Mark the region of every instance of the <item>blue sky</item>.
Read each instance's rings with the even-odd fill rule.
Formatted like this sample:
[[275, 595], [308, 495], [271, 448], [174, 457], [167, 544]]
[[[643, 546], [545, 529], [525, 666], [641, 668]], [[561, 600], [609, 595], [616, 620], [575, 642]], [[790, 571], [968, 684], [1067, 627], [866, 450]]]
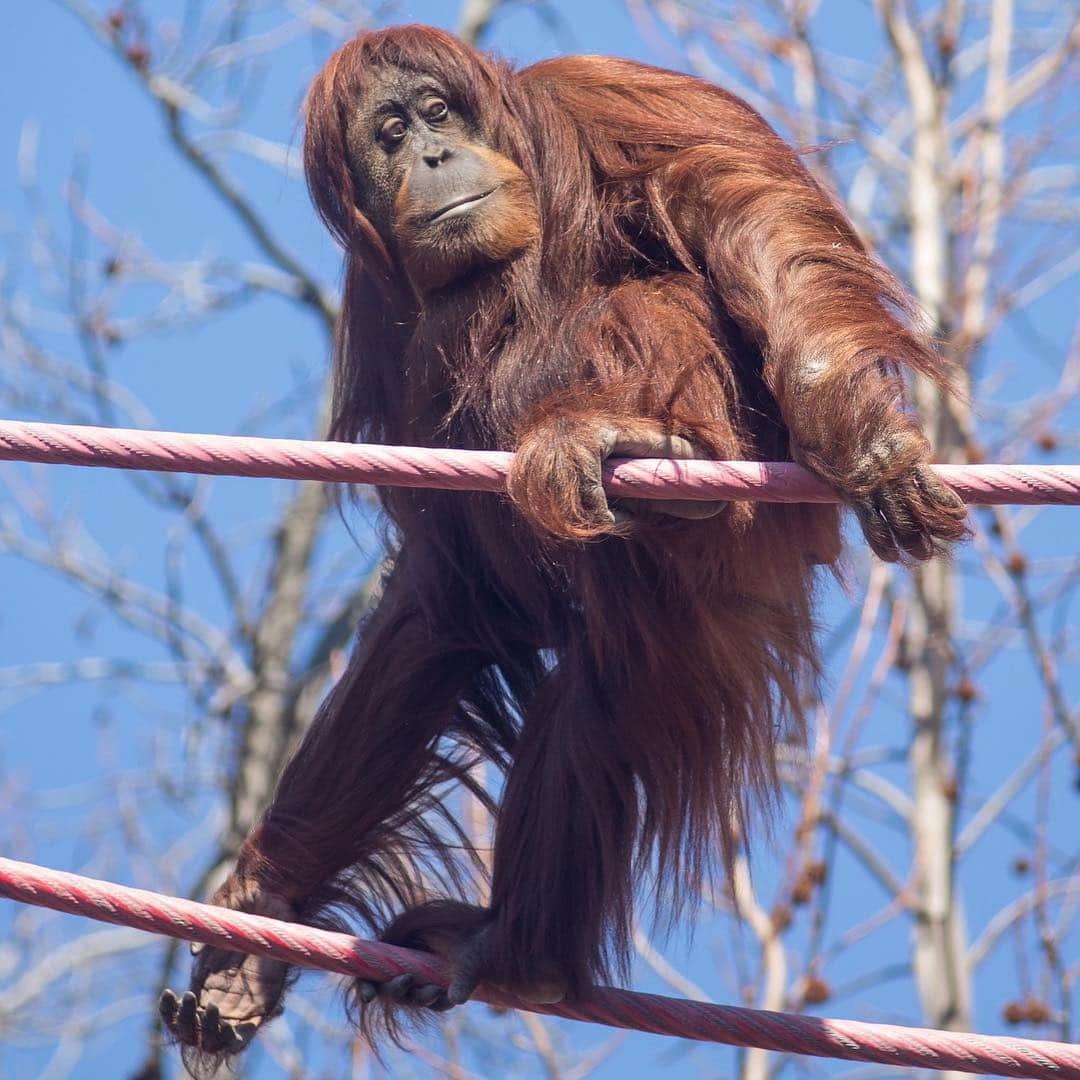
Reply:
[[[74, 242], [62, 187], [73, 171], [81, 174], [100, 213], [168, 260], [256, 257], [248, 239], [166, 144], [156, 111], [132, 87], [131, 77], [56, 3], [13, 5], [0, 44], [0, 221], [2, 286], [8, 294], [24, 289], [48, 309], [50, 302], [28, 269], [30, 210], [19, 187], [18, 148], [36, 137], [44, 207], [62, 249]], [[178, 692], [168, 686], [121, 692], [99, 684], [79, 683], [27, 696], [0, 688], [0, 778], [28, 819], [3, 823], [0, 842], [11, 854], [144, 885], [164, 883], [119, 848], [101, 857], [99, 839], [110, 834], [118, 801], [139, 811], [140, 788], [125, 789], [164, 749], [175, 755], [178, 730], [200, 719]], [[283, 301], [266, 297], [192, 330], [144, 338], [112, 355], [115, 376], [147, 403], [156, 427], [305, 437], [313, 434], [310, 393], [324, 371], [326, 346], [311, 318]], [[64, 582], [0, 553], [0, 667], [96, 655], [161, 661], [162, 649], [111, 619]], [[146, 507], [129, 477], [101, 472], [19, 470], [17, 475], [83, 521], [102, 551], [119, 557], [131, 578], [160, 586], [165, 564], [163, 536], [173, 517]], [[563, 23], [557, 35], [525, 7], [514, 7], [499, 21], [491, 44], [522, 63], [563, 50], [610, 53], [664, 64], [672, 59], [647, 45], [616, 0], [570, 3], [555, 4]], [[1012, 648], [981, 677], [973, 769], [985, 794], [1033, 746], [1032, 729], [1043, 722], [1042, 702], [1025, 653]], [[999, 377], [983, 420], [992, 431], [998, 409], [1051, 385], [1077, 308], [1075, 287], [1052, 292], [1031, 313], [1040, 335], [1006, 332], [996, 342], [986, 363]], [[254, 193], [267, 218], [325, 283], [337, 279], [338, 255], [316, 221], [301, 183], [250, 159], [238, 158], [229, 163], [238, 181]], [[283, 504], [284, 486], [262, 481], [218, 480], [208, 487], [215, 517], [252, 573], [259, 567], [258, 528]], [[322, 54], [299, 42], [272, 69], [244, 129], [281, 141], [296, 140], [299, 99]], [[728, 1051], [689, 1049], [644, 1036], [614, 1058], [599, 1075], [652, 1076], [666, 1063], [678, 1075], [727, 1075]], [[1000, 869], [1024, 846], [1001, 829], [973, 855], [964, 879], [972, 931], [980, 928], [1010, 895]], [[121, 1075], [139, 1056], [144, 1020], [139, 1006], [95, 1040], [79, 1075]], [[691, 945], [676, 940], [671, 958], [719, 998], [730, 992], [730, 954], [705, 926]], [[831, 1005], [827, 1011], [867, 1019], [918, 1020], [910, 984], [901, 983]], [[165, 845], [211, 812], [213, 799], [193, 780], [190, 793], [150, 810], [149, 826]], [[1045, 513], [1025, 536], [1025, 549], [1044, 558], [1075, 553], [1080, 508]], [[998, 1030], [1000, 1002], [1013, 990], [1016, 976], [1009, 950], [1001, 950], [979, 975], [977, 1019], [984, 1030]], [[858, 54], [870, 31], [868, 5], [833, 3], [822, 29], [831, 46]], [[885, 957], [904, 957], [907, 927], [898, 921], [829, 974], [837, 983]], [[841, 864], [845, 883], [831, 910], [837, 928], [884, 901], [864, 875]], [[1055, 842], [1075, 855], [1076, 798], [1065, 762], [1057, 765], [1052, 799], [1062, 829]], [[965, 553], [965, 619], [987, 618], [1000, 600]], [[24, 1048], [0, 1041], [0, 1075], [36, 1075], [52, 1054], [49, 1047]], [[891, 681], [874, 724], [881, 742], [902, 742], [904, 684]], [[210, 620], [224, 610], [205, 567], [193, 555], [186, 579], [189, 600]], [[428, 2], [395, 4], [395, 20], [453, 24], [458, 5]], [[331, 558], [349, 542], [340, 527], [325, 540], [324, 566], [351, 579], [362, 573], [374, 550], [367, 534], [364, 551], [341, 571]], [[859, 598], [833, 589], [822, 612], [826, 629], [839, 627]], [[889, 855], [905, 849], [887, 823], [866, 823], [866, 834]], [[74, 359], [75, 349], [63, 326], [44, 320], [41, 340]], [[147, 310], [157, 295], [150, 289], [124, 295], [129, 315]], [[153, 956], [132, 963], [139, 991], [149, 987]], [[292, 391], [298, 404], [260, 418], [260, 411]], [[764, 887], [777, 874], [764, 846], [758, 869]], [[1074, 704], [1080, 697], [1080, 677], [1067, 669], [1062, 678]], [[105, 776], [116, 779], [110, 797], [85, 798]], [[605, 1034], [573, 1032], [576, 1046], [597, 1044]], [[48, 930], [58, 938], [82, 928], [68, 919]], [[905, 767], [900, 761], [880, 771], [902, 783]], [[1017, 817], [1029, 812], [1036, 794], [1029, 792], [1017, 803]], [[202, 762], [212, 738], [191, 753], [192, 763]], [[185, 886], [185, 866], [177, 864], [175, 888]], [[643, 972], [639, 986], [658, 990], [656, 980]], [[279, 1075], [261, 1058], [258, 1076]], [[1076, 622], [1067, 602], [1056, 617]], [[1078, 427], [1075, 404], [1066, 425]]]

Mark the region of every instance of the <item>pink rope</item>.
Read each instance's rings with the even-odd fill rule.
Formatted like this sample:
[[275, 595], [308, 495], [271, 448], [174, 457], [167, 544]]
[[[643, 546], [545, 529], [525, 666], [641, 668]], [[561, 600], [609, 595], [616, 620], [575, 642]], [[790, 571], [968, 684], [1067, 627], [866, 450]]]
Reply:
[[[493, 451], [466, 451], [160, 432], [0, 420], [0, 460], [217, 475], [255, 476], [494, 492], [503, 488], [512, 454]], [[1080, 1077], [1080, 1048], [1059, 1043], [863, 1023], [707, 1004], [603, 987], [577, 1002], [539, 1007], [485, 990], [477, 995], [481, 1000], [573, 1019], [680, 1037], [777, 1051], [932, 1069], [1022, 1077]], [[440, 964], [429, 955], [340, 934], [245, 914], [0, 858], [0, 896], [151, 932], [275, 957], [300, 965], [383, 981], [404, 972], [445, 985], [446, 975]], [[801, 468], [789, 463], [634, 460], [611, 461], [605, 466], [605, 486], [614, 495], [701, 499], [750, 499], [779, 502], [834, 502], [836, 495]], [[935, 471], [969, 504], [1080, 504], [1080, 466], [938, 466]]]
[[[204, 474], [286, 478], [458, 490], [498, 491], [504, 487], [511, 454], [497, 451], [470, 451], [163, 432], [0, 420], [0, 459], [115, 468]], [[605, 485], [611, 494], [666, 499], [748, 499], [777, 502], [836, 502], [836, 495], [799, 466], [789, 463], [635, 460], [610, 460], [605, 469]], [[936, 465], [935, 470], [968, 504], [1080, 504], [1080, 466]]]
[[[698, 1040], [784, 1052], [920, 1068], [1006, 1076], [1080, 1079], [1080, 1047], [1046, 1041], [909, 1028], [715, 1005], [602, 987], [580, 1001], [537, 1007], [497, 993], [480, 991], [479, 1000], [572, 1019]], [[430, 955], [345, 935], [242, 913], [0, 858], [0, 896], [94, 919], [230, 949], [276, 957], [295, 964], [381, 981], [408, 971], [426, 982], [446, 983], [446, 972]]]

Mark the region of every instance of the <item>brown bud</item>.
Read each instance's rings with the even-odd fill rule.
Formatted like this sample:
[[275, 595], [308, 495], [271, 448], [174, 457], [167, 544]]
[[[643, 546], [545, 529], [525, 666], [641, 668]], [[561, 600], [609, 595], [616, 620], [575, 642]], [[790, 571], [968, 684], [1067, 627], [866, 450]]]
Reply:
[[958, 800], [958, 783], [955, 777], [952, 776], [945, 779], [942, 784], [942, 791], [948, 801], [954, 803]]
[[828, 871], [826, 863], [821, 860], [813, 860], [807, 864], [805, 872], [808, 879], [815, 885], [819, 886], [826, 880]]
[[115, 277], [121, 272], [122, 265], [118, 257], [112, 255], [102, 264], [102, 272], [105, 277]]
[[127, 49], [126, 54], [128, 60], [134, 67], [140, 71], [144, 71], [148, 68], [150, 59], [149, 49], [143, 44], [134, 44]]
[[1025, 855], [1019, 855], [1013, 860], [1012, 867], [1014, 873], [1019, 876], [1026, 875], [1030, 870], [1031, 866], [1029, 858]]
[[1028, 559], [1020, 552], [1018, 551], [1011, 554], [1007, 562], [1007, 567], [1010, 573], [1016, 576], [1020, 576], [1024, 574], [1028, 568]]
[[1027, 1018], [1030, 1023], [1037, 1024], [1044, 1024], [1049, 1022], [1051, 1018], [1051, 1013], [1049, 1008], [1046, 1003], [1038, 999], [1030, 998], [1027, 1003]]
[[1026, 1019], [1027, 1011], [1025, 1007], [1020, 1002], [1013, 1001], [1006, 1003], [1002, 1011], [1003, 1020], [1010, 1025], [1017, 1025], [1021, 1023]]
[[804, 1003], [808, 1005], [819, 1005], [828, 1001], [831, 996], [831, 987], [822, 979], [815, 975], [808, 975], [804, 982], [802, 995]]
[[106, 16], [106, 23], [109, 30], [113, 33], [117, 33], [123, 28], [125, 21], [125, 13], [120, 9], [115, 9]]
[[1051, 453], [1058, 449], [1059, 441], [1055, 433], [1046, 429], [1037, 437], [1036, 444], [1039, 449], [1047, 453]]
[[971, 679], [965, 676], [957, 684], [954, 688], [954, 695], [962, 702], [968, 704], [977, 700], [979, 696], [979, 692], [977, 687]]
[[788, 906], [780, 904], [775, 907], [771, 914], [771, 921], [773, 929], [777, 933], [781, 933], [790, 926], [793, 920], [793, 915], [791, 910]]
[[807, 904], [811, 900], [813, 893], [813, 883], [804, 875], [801, 876], [792, 889], [791, 896], [791, 900], [794, 905], [801, 906]]

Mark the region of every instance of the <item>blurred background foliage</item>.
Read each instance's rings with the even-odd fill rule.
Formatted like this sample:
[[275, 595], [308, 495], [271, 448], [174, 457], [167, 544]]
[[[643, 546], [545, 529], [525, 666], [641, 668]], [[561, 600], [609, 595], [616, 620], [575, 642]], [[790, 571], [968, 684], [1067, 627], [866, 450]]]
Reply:
[[[964, 371], [964, 396], [951, 404], [921, 384], [912, 393], [942, 461], [1080, 461], [1080, 341], [1077, 336], [1079, 7], [1059, 0], [667, 0], [395, 2], [348, 0], [59, 0], [8, 5], [0, 70], [0, 414], [45, 420], [298, 437], [321, 435], [340, 258], [311, 212], [298, 166], [299, 115], [305, 87], [334, 46], [361, 28], [411, 20], [441, 24], [522, 64], [559, 52], [611, 53], [698, 73], [743, 95], [794, 143], [924, 305], [943, 349]], [[788, 798], [772, 834], [672, 940], [638, 930], [636, 986], [710, 1000], [1074, 1040], [1080, 892], [1080, 691], [1077, 592], [1080, 576], [1080, 509], [1005, 508], [974, 513], [975, 538], [954, 559], [910, 574], [872, 561], [854, 542], [846, 588], [831, 586], [820, 613], [829, 671], [807, 748], [782, 762]], [[365, 501], [343, 521], [318, 485], [9, 466], [0, 478], [0, 850], [12, 856], [176, 894], [204, 896], [267, 797], [281, 763], [325, 691], [374, 592], [385, 552], [379, 523]], [[861, 1076], [897, 1073], [608, 1031], [470, 1006], [380, 1065], [346, 1028], [333, 979], [308, 975], [239, 1069], [250, 1077], [427, 1076]], [[153, 1009], [160, 986], [186, 977], [186, 949], [137, 933], [7, 904], [0, 907], [0, 1075], [21, 1076], [176, 1076], [178, 1060], [160, 1044]], [[462, 807], [481, 836], [489, 825], [474, 807]]]

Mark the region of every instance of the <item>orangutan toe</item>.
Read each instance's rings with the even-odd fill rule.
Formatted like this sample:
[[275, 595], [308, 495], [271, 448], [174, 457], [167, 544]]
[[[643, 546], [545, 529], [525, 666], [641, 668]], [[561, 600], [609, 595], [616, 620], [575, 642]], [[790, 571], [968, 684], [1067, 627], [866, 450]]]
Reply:
[[231, 1054], [240, 1052], [249, 1044], [259, 1026], [255, 1021], [236, 1022], [223, 1017], [216, 1005], [200, 1006], [197, 996], [189, 990], [178, 999], [172, 990], [166, 989], [159, 998], [159, 1014], [166, 1029], [181, 1044], [212, 1054]]

